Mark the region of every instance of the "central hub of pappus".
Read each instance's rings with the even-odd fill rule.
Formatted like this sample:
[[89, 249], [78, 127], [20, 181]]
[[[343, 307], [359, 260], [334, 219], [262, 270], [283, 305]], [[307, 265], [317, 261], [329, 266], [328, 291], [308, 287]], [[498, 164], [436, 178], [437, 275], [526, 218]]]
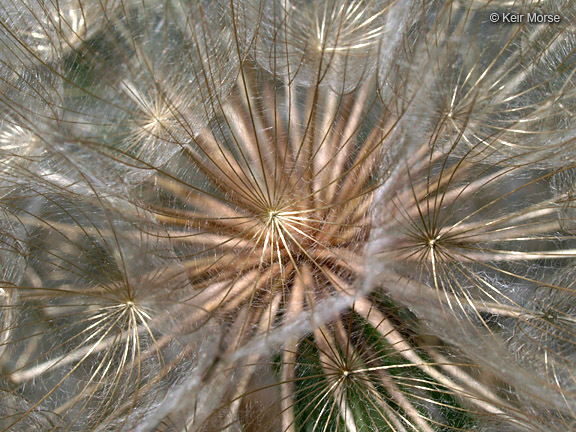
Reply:
[[283, 260], [299, 260], [308, 255], [309, 249], [313, 247], [316, 242], [314, 237], [315, 231], [312, 225], [312, 219], [309, 213], [301, 209], [283, 209], [273, 208], [266, 213], [262, 219], [263, 230], [264, 249], [271, 249], [278, 259], [282, 257]]

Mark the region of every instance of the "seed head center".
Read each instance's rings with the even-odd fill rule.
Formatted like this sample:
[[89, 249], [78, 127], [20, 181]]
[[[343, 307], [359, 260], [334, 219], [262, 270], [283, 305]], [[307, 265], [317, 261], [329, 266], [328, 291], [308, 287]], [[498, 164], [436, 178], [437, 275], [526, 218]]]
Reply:
[[281, 213], [279, 212], [281, 211], [274, 210], [270, 210], [268, 216], [268, 221], [271, 222], [277, 221]]

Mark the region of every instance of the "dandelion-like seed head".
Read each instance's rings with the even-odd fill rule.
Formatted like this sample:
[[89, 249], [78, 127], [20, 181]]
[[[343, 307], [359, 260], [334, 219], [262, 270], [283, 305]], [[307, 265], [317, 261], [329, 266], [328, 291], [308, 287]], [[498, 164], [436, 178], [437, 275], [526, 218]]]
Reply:
[[[141, 0], [85, 1], [0, 0], [0, 371], [0, 430], [127, 430], [316, 432], [493, 430], [562, 431], [575, 429], [574, 314], [574, 151], [575, 74], [574, 1], [550, 2], [529, 1], [279, 0]], [[489, 22], [492, 11], [501, 18], [512, 6], [520, 13], [564, 13], [561, 23], [537, 25]]]
[[[376, 127], [379, 120], [366, 117], [365, 103], [374, 82], [368, 82], [363, 90], [351, 95], [340, 95], [327, 89], [320, 93], [297, 86], [274, 83], [273, 77], [261, 72], [255, 77], [253, 69], [246, 69], [230, 101], [223, 105], [221, 115], [190, 144], [185, 146], [184, 153], [193, 167], [205, 177], [200, 187], [186, 179], [173, 182], [174, 174], [161, 172], [154, 181], [161, 186], [163, 192], [182, 202], [183, 209], [176, 210], [166, 207], [152, 209], [168, 230], [179, 229], [182, 247], [190, 252], [185, 255], [202, 263], [193, 273], [197, 281], [219, 297], [210, 312], [231, 311], [230, 307], [242, 305], [248, 313], [259, 310], [254, 305], [273, 307], [269, 321], [274, 323], [273, 313], [291, 314], [302, 308], [314, 308], [317, 302], [335, 292], [351, 292], [361, 272], [362, 242], [368, 239], [370, 197], [378, 182], [375, 162], [382, 145], [382, 130]], [[283, 99], [274, 100], [267, 98], [274, 86], [282, 88]], [[202, 253], [207, 241], [213, 244], [208, 253]], [[293, 294], [300, 300], [291, 302]]]

